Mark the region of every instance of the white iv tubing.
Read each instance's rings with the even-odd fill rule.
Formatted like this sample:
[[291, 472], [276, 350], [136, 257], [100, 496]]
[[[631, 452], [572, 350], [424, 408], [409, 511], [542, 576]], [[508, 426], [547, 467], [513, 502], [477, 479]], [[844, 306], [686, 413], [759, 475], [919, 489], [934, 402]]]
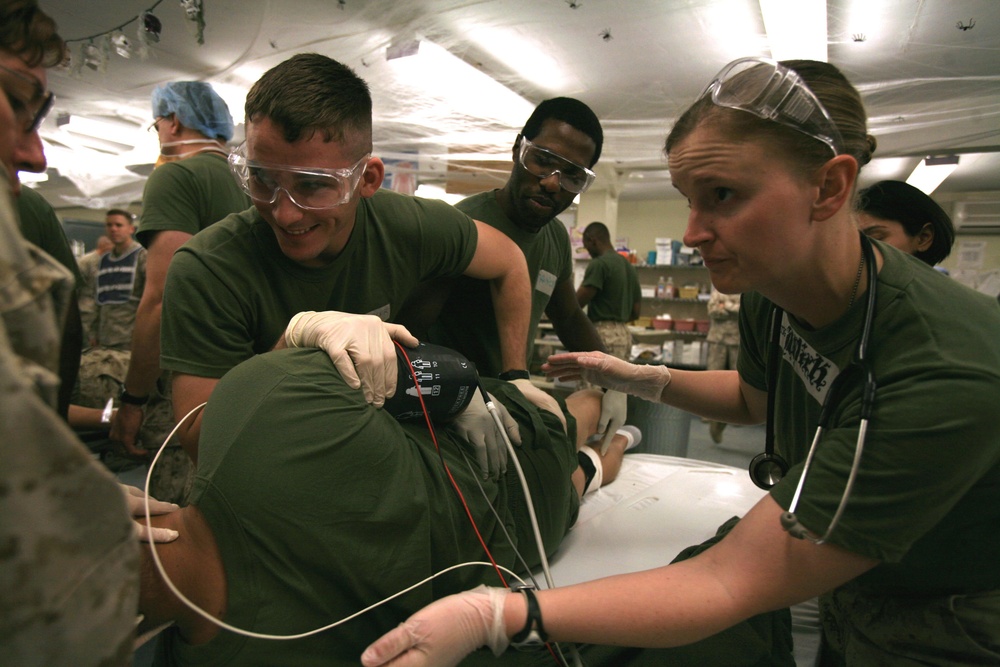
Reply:
[[[246, 637], [271, 640], [291, 640], [305, 638], [328, 630], [347, 622], [420, 586], [450, 571], [469, 566], [477, 566], [496, 567], [503, 570], [522, 583], [526, 583], [516, 573], [500, 565], [487, 562], [469, 562], [457, 564], [444, 569], [388, 597], [336, 622], [302, 633], [291, 635], [277, 635], [258, 633], [233, 626], [211, 615], [181, 593], [167, 575], [157, 552], [155, 542], [151, 541], [149, 547], [155, 565], [164, 583], [177, 598], [194, 612], [221, 628]], [[197, 411], [204, 407], [207, 403], [202, 403], [186, 414], [170, 432], [150, 464], [145, 483], [145, 521], [148, 531], [152, 531], [149, 489], [152, 472], [163, 451], [180, 426]]]

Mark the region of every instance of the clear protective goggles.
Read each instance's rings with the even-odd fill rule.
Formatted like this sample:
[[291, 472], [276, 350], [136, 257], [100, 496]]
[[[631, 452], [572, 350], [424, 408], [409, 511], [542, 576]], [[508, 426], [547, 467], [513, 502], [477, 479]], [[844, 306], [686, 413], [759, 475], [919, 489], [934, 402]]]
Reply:
[[725, 66], [702, 93], [701, 98], [710, 95], [713, 103], [718, 106], [749, 112], [763, 119], [777, 122], [799, 131], [828, 145], [836, 156], [842, 153], [842, 138], [830, 115], [799, 75], [794, 71], [771, 59], [752, 57], [738, 59]]
[[24, 132], [29, 134], [37, 131], [43, 121], [51, 109], [55, 98], [53, 93], [46, 92], [39, 81], [7, 67], [0, 65], [2, 86], [17, 120], [22, 126]]
[[277, 200], [279, 191], [284, 192], [291, 202], [300, 208], [310, 210], [319, 210], [337, 207], [350, 201], [371, 156], [368, 152], [349, 168], [329, 169], [314, 167], [300, 167], [268, 164], [246, 159], [246, 143], [244, 142], [229, 155], [228, 161], [231, 170], [241, 187], [254, 201], [273, 205]]
[[520, 143], [518, 158], [520, 165], [531, 174], [541, 179], [547, 178], [553, 174], [558, 174], [559, 184], [561, 188], [571, 193], [580, 194], [587, 190], [597, 177], [591, 169], [575, 163], [553, 152], [535, 145], [523, 135], [519, 135]]

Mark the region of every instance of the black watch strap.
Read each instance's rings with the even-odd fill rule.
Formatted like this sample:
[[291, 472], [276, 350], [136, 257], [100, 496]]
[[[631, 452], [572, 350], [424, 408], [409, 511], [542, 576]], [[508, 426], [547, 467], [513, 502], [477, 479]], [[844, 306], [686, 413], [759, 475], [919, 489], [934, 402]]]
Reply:
[[522, 379], [530, 379], [530, 373], [526, 370], [509, 370], [499, 374], [498, 378], [503, 381], [510, 381]]
[[130, 394], [123, 385], [119, 395], [119, 399], [121, 403], [139, 406], [143, 406], [148, 403], [149, 398], [148, 396], [140, 397]]
[[524, 587], [519, 590], [525, 595], [527, 608], [527, 618], [524, 628], [511, 637], [510, 645], [516, 649], [528, 649], [543, 646], [548, 642], [548, 636], [543, 627], [540, 608], [534, 592], [531, 588]]

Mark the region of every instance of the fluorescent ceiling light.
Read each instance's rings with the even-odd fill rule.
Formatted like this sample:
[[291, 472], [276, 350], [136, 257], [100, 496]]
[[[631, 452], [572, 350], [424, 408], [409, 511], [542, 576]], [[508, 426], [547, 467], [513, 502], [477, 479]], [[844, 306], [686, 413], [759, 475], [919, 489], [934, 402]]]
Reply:
[[564, 92], [582, 89], [582, 84], [536, 42], [525, 37], [518, 31], [505, 27], [473, 25], [471, 20], [464, 30], [467, 39], [477, 45], [513, 71], [516, 75], [543, 90], [555, 92]]
[[427, 104], [407, 116], [406, 121], [411, 123], [426, 115], [433, 119], [431, 125], [441, 131], [441, 110], [447, 108], [447, 116], [453, 119], [457, 113], [480, 119], [492, 119], [510, 127], [520, 128], [535, 107], [530, 102], [483, 72], [430, 41], [423, 39], [415, 56], [394, 58], [386, 64], [399, 85], [413, 91], [418, 91]]
[[56, 125], [62, 130], [85, 137], [96, 139], [121, 146], [127, 149], [135, 145], [134, 139], [141, 129], [138, 125], [111, 120], [97, 120], [93, 118], [87, 118], [73, 114], [62, 114], [56, 120]]
[[959, 158], [956, 154], [951, 156], [928, 157], [920, 161], [917, 166], [906, 180], [907, 183], [929, 195], [958, 167]]
[[827, 9], [825, 0], [759, 0], [763, 20], [771, 50], [772, 58], [776, 60], [799, 59], [810, 59], [826, 62], [828, 58], [827, 51]]

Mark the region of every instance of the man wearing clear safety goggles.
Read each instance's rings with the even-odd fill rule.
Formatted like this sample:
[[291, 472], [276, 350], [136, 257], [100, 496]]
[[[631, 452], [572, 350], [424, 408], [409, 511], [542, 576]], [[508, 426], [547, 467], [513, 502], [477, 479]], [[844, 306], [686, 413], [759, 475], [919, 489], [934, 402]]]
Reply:
[[[596, 176], [592, 169], [600, 157], [604, 134], [597, 116], [587, 105], [576, 99], [561, 97], [543, 101], [532, 113], [512, 146], [512, 169], [507, 183], [500, 189], [476, 194], [456, 204], [458, 209], [494, 227], [516, 242], [527, 262], [532, 287], [531, 318], [527, 345], [530, 354], [542, 314], [547, 315], [565, 348], [573, 351], [605, 350], [597, 330], [578, 304], [573, 278], [572, 254], [567, 230], [556, 218], [593, 184]], [[490, 297], [487, 285], [461, 278], [450, 285], [424, 285], [408, 309], [415, 330], [428, 332], [431, 341], [457, 349], [476, 364], [481, 374], [495, 375], [501, 372], [495, 321], [489, 309]], [[625, 418], [625, 395], [610, 391], [603, 406], [599, 431], [609, 440]]]
[[581, 194], [587, 190], [596, 178], [596, 174], [590, 169], [584, 166], [573, 162], [552, 151], [537, 146], [525, 137], [519, 136], [520, 146], [518, 153], [518, 162], [526, 171], [542, 180], [548, 179], [555, 175], [560, 187], [568, 192], [575, 194]]
[[[465, 275], [484, 281], [492, 295], [487, 300], [504, 335], [498, 350], [508, 368], [523, 368], [527, 336], [529, 283], [524, 260], [518, 261], [517, 246], [497, 231], [466, 216], [444, 202], [420, 199], [381, 189], [386, 167], [372, 152], [372, 104], [367, 84], [345, 65], [319, 54], [299, 54], [269, 70], [250, 90], [246, 104], [246, 142], [229, 156], [230, 170], [255, 206], [224, 219], [197, 235], [175, 254], [167, 280], [170, 298], [164, 301], [161, 357], [173, 372], [175, 413], [180, 416], [207, 399], [216, 382], [227, 371], [258, 352], [289, 347], [319, 347], [326, 350], [346, 381], [377, 408], [396, 392], [396, 351], [393, 340], [412, 347], [418, 341], [397, 323], [405, 300], [420, 282]], [[484, 473], [498, 474], [503, 466], [496, 429], [481, 399], [472, 400], [480, 414], [464, 414], [451, 427], [481, 434], [472, 440], [483, 445]], [[197, 455], [198, 423], [183, 439], [190, 454]]]

